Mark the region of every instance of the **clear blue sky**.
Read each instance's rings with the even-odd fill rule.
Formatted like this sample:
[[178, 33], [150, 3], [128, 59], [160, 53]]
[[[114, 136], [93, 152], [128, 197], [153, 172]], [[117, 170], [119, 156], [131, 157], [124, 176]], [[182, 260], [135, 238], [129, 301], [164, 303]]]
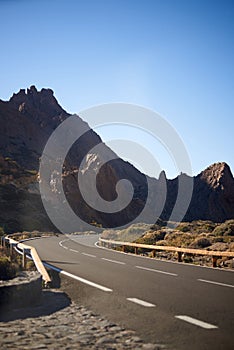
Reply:
[[[101, 0], [97, 1], [85, 0], [0, 0], [0, 21], [1, 43], [0, 65], [1, 69], [1, 82], [0, 99], [7, 100], [14, 92], [34, 84], [37, 88], [48, 87], [53, 89], [59, 102], [68, 112], [76, 113], [93, 105], [112, 102], [126, 102], [139, 104], [157, 111], [167, 119], [178, 132], [182, 138], [190, 155], [194, 174], [198, 173], [213, 162], [226, 161], [234, 172], [234, 1], [222, 0], [140, 0]], [[174, 169], [165, 166], [168, 176], [173, 177], [175, 173]], [[139, 135], [139, 142], [144, 142]]]

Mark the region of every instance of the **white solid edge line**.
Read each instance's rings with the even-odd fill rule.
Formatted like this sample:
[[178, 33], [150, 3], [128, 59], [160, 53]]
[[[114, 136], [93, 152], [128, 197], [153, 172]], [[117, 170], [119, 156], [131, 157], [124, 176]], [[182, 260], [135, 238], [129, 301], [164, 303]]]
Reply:
[[56, 271], [67, 276], [77, 280], [81, 282], [96, 288], [106, 292], [112, 292], [113, 290], [109, 288], [103, 286], [95, 283], [91, 281], [87, 280], [83, 278], [72, 274], [54, 266], [54, 265], [49, 264], [45, 262], [43, 262], [43, 265]]
[[168, 275], [174, 276], [178, 276], [178, 274], [167, 272], [163, 271], [150, 268], [139, 266], [135, 266], [136, 268], [149, 271], [155, 272]]
[[219, 282], [211, 281], [202, 279], [198, 279], [198, 281], [204, 282], [206, 283], [218, 285], [227, 287], [234, 288], [234, 285], [231, 285]]
[[82, 252], [81, 254], [85, 255], [86, 256], [96, 258], [96, 256], [94, 255]]
[[96, 288], [106, 292], [112, 292], [113, 290], [109, 288], [105, 287], [101, 285], [85, 279], [81, 277], [77, 276], [63, 270], [61, 271], [60, 272], [60, 273], [67, 276], [77, 280], [81, 282]]
[[178, 315], [174, 317], [176, 318], [192, 324], [200, 327], [206, 329], [217, 329], [218, 327], [214, 325], [204, 322], [188, 316], [184, 315]]
[[118, 264], [125, 265], [125, 262], [118, 261], [105, 258], [100, 258], [103, 260], [114, 263]]
[[145, 307], [154, 307], [157, 306], [153, 304], [142, 300], [137, 298], [125, 298], [128, 300], [135, 303]]

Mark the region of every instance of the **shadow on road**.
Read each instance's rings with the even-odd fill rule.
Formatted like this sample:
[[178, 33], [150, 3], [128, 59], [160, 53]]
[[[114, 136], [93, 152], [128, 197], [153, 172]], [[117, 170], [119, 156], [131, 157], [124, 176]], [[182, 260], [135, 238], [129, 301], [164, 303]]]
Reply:
[[45, 260], [47, 261], [42, 261], [49, 264], [58, 264], [65, 265], [63, 264], [73, 265], [77, 265], [81, 264], [79, 262], [65, 261], [66, 262], [62, 261], [55, 261]]

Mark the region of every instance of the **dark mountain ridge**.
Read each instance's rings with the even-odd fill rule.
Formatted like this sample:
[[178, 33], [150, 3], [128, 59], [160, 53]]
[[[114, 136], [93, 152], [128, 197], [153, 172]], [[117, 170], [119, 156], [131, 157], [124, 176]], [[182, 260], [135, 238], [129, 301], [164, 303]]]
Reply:
[[[9, 101], [0, 101], [0, 120], [1, 124], [0, 137], [0, 224], [9, 232], [20, 230], [36, 229], [41, 230], [55, 229], [48, 218], [43, 208], [37, 183], [40, 158], [46, 143], [53, 131], [65, 120], [71, 116], [58, 103], [51, 89], [43, 89], [38, 92], [34, 85], [26, 90], [22, 89], [11, 97]], [[124, 225], [136, 218], [143, 210], [147, 197], [147, 183], [151, 184], [153, 189], [152, 200], [149, 209], [149, 217], [163, 200], [167, 188], [165, 205], [160, 216], [164, 221], [169, 219], [176, 202], [179, 181], [188, 178], [185, 173], [172, 180], [167, 180], [164, 171], [158, 179], [152, 179], [143, 174], [130, 164], [117, 157], [101, 140], [93, 130], [89, 129], [71, 148], [64, 163], [63, 180], [63, 187], [70, 205], [76, 214], [80, 216], [86, 223], [97, 223], [105, 227], [112, 227]], [[191, 202], [183, 220], [190, 221], [200, 219], [221, 222], [234, 217], [234, 180], [229, 167], [226, 163], [218, 163], [211, 166], [193, 178], [194, 188]], [[89, 186], [89, 176], [93, 176], [98, 164], [102, 163], [105, 155], [115, 158], [102, 166], [97, 176], [97, 188], [100, 195], [107, 201], [112, 201], [117, 198], [116, 185], [120, 179], [128, 179], [132, 184], [134, 191], [132, 200], [126, 208], [116, 213], [106, 213], [94, 209], [85, 202], [77, 185], [77, 171], [82, 171], [83, 176], [87, 177], [87, 186]], [[101, 152], [94, 154], [89, 150], [101, 143]], [[80, 127], [87, 125], [82, 119], [77, 116]], [[83, 228], [77, 226], [77, 231]], [[86, 162], [81, 164], [84, 157]]]

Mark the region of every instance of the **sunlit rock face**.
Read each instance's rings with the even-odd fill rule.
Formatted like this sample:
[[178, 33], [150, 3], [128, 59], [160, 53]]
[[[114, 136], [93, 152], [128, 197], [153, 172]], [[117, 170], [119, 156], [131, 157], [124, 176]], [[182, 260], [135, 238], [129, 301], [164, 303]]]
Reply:
[[210, 166], [194, 178], [194, 191], [190, 207], [186, 216], [188, 220], [202, 219], [206, 220], [207, 219], [216, 222], [222, 222], [228, 219], [234, 218], [234, 179], [229, 166], [223, 162], [221, 163], [216, 163]]

